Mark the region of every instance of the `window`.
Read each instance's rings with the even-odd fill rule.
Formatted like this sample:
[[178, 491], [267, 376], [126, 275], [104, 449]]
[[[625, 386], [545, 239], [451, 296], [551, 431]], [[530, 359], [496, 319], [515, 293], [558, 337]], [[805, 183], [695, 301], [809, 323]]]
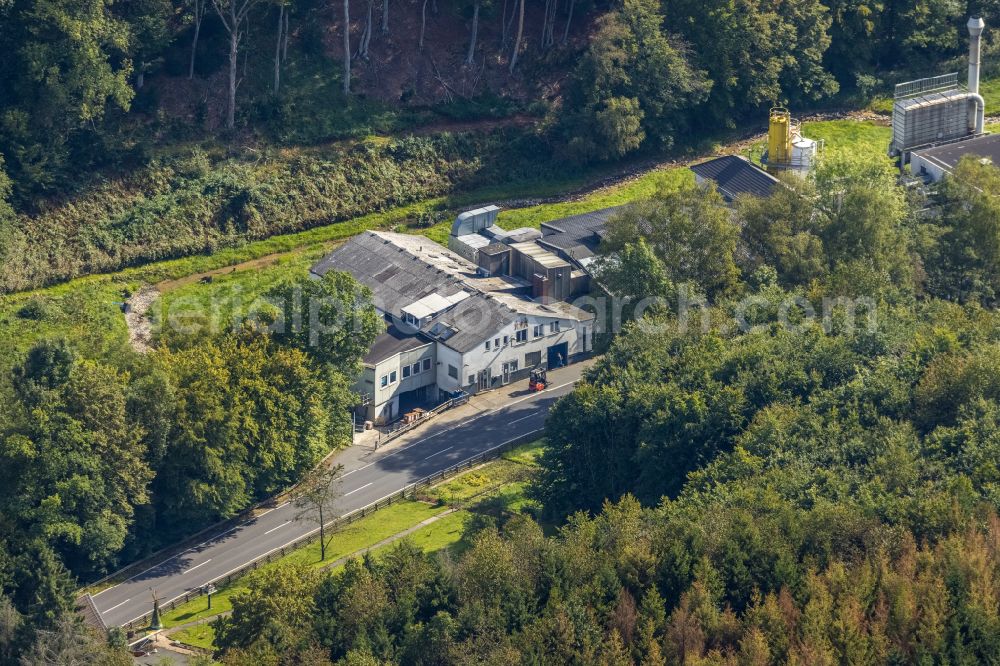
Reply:
[[448, 374], [450, 378], [457, 379], [458, 377], [458, 369], [454, 365], [448, 364]]
[[406, 323], [415, 327], [419, 327], [421, 321], [409, 313], [404, 313], [404, 320]]
[[526, 353], [524, 359], [525, 367], [535, 367], [541, 363], [541, 352], [539, 351]]
[[423, 370], [428, 372], [431, 368], [431, 359], [428, 358], [423, 360]]
[[475, 375], [469, 375], [468, 378], [468, 385], [471, 385], [475, 383]]
[[494, 346], [497, 348], [501, 347], [500, 346], [500, 339], [498, 336], [494, 341]]
[[518, 362], [515, 360], [509, 362], [509, 369], [512, 373], [517, 371], [518, 367]]
[[560, 323], [559, 321], [555, 321], [550, 323], [550, 333], [556, 333], [560, 332]]
[[404, 379], [409, 377], [411, 373], [411, 369], [409, 365], [407, 365], [402, 367], [402, 376]]
[[503, 342], [504, 346], [507, 346], [509, 342], [509, 336], [505, 336], [507, 335], [503, 336]]
[[388, 377], [387, 375], [383, 375], [380, 380], [380, 387], [383, 388], [387, 387], [388, 383]]
[[421, 372], [420, 367], [421, 367], [419, 362], [412, 364], [412, 374], [415, 375], [420, 373]]
[[491, 341], [487, 340], [485, 343], [485, 347], [486, 351], [490, 351], [491, 347]]
[[541, 337], [543, 334], [543, 325], [535, 325], [533, 331], [533, 337], [538, 338], [536, 337]]
[[516, 331], [516, 343], [523, 343], [527, 341], [527, 329], [524, 329]]
[[391, 371], [389, 375], [389, 380], [390, 384], [395, 383], [397, 380], [397, 372], [395, 371]]

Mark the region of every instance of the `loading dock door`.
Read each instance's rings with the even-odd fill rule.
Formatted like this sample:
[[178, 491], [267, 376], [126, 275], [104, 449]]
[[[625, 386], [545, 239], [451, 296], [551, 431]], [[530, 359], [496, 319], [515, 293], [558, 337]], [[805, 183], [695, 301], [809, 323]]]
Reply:
[[563, 342], [558, 344], [548, 347], [547, 352], [547, 367], [550, 369], [561, 367], [567, 364], [568, 360], [568, 342]]

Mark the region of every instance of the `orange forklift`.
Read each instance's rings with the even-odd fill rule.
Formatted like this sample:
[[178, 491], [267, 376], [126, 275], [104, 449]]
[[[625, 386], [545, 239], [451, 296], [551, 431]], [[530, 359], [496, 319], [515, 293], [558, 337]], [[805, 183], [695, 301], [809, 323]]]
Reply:
[[544, 368], [536, 368], [530, 371], [528, 383], [529, 383], [529, 392], [539, 392], [544, 390], [548, 386], [547, 373]]

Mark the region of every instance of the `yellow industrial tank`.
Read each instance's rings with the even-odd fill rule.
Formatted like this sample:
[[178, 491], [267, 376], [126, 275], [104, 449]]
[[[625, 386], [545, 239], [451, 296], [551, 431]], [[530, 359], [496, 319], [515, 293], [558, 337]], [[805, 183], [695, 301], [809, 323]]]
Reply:
[[768, 164], [781, 165], [789, 163], [791, 154], [792, 145], [791, 118], [788, 109], [781, 107], [773, 107], [770, 112], [770, 117], [768, 137]]

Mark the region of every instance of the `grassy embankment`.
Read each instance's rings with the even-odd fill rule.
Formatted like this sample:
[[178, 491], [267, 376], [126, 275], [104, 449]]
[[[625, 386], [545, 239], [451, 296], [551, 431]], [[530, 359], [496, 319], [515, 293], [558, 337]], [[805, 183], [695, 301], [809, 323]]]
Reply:
[[[424, 492], [419, 499], [400, 502], [349, 525], [334, 536], [325, 561], [320, 561], [318, 543], [313, 543], [267, 566], [272, 567], [284, 563], [301, 562], [321, 569], [340, 559], [359, 553], [392, 536], [416, 527], [425, 520], [444, 513], [450, 505], [457, 510], [409, 534], [406, 538], [423, 551], [433, 553], [448, 549], [460, 551], [465, 545], [463, 538], [465, 527], [475, 514], [499, 515], [505, 512], [518, 512], [532, 505], [525, 492], [543, 446], [541, 441], [519, 447], [500, 458]], [[246, 589], [247, 579], [242, 579], [220, 589], [213, 597], [211, 611], [207, 607], [207, 600], [202, 596], [164, 614], [163, 621], [168, 628], [216, 616], [231, 610], [233, 596]], [[214, 632], [210, 624], [199, 624], [176, 631], [171, 638], [199, 647], [211, 648]], [[386, 544], [372, 551], [376, 558], [392, 545]], [[338, 571], [343, 565], [338, 564], [332, 571]]]

